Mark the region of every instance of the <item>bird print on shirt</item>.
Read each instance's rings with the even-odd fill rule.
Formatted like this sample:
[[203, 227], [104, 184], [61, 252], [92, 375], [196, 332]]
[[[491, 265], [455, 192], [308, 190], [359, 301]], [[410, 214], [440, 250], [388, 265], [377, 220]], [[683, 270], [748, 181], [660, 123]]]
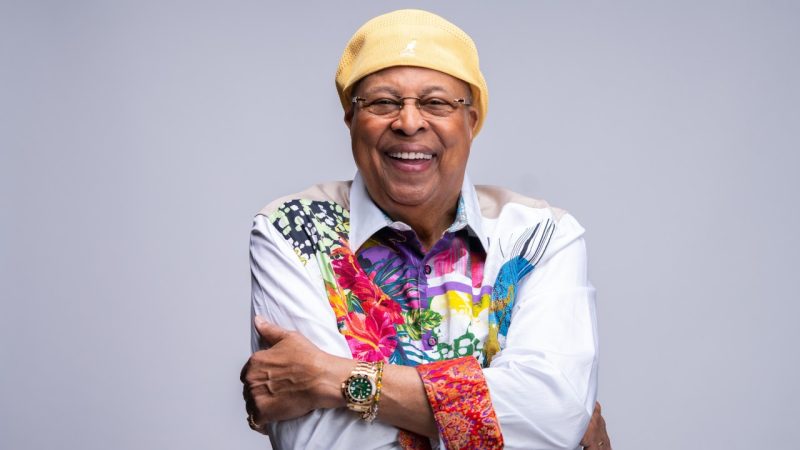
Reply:
[[510, 259], [501, 266], [492, 289], [489, 316], [489, 333], [484, 348], [484, 365], [488, 366], [493, 358], [505, 345], [505, 340], [511, 320], [512, 311], [514, 307], [517, 289], [520, 282], [533, 271], [545, 252], [555, 228], [555, 223], [548, 218], [546, 221], [526, 230], [517, 238], [510, 254]]

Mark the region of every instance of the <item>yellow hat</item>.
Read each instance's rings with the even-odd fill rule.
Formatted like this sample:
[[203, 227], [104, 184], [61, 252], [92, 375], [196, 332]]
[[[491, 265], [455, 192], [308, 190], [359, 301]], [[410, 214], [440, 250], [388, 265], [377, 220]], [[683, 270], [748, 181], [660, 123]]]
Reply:
[[340, 59], [335, 81], [342, 105], [346, 110], [351, 104], [351, 91], [357, 81], [370, 74], [389, 67], [398, 66], [415, 66], [433, 69], [450, 75], [470, 84], [474, 106], [479, 114], [475, 134], [479, 133], [488, 109], [488, 88], [479, 68], [479, 60], [476, 46], [470, 37], [455, 25], [432, 13], [420, 10], [406, 9], [388, 13], [369, 20], [350, 39]]

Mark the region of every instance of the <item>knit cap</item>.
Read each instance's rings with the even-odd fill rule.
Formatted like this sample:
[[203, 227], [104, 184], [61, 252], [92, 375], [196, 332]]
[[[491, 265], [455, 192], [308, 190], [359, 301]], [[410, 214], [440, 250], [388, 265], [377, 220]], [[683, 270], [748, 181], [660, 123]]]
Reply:
[[463, 80], [470, 85], [473, 104], [478, 113], [475, 135], [480, 131], [488, 109], [488, 88], [479, 68], [478, 50], [471, 38], [461, 29], [439, 16], [423, 10], [406, 9], [392, 12], [371, 19], [358, 29], [347, 44], [341, 57], [335, 79], [342, 106], [346, 109], [350, 107], [353, 86], [365, 76], [389, 67], [400, 66], [413, 66], [433, 69]]

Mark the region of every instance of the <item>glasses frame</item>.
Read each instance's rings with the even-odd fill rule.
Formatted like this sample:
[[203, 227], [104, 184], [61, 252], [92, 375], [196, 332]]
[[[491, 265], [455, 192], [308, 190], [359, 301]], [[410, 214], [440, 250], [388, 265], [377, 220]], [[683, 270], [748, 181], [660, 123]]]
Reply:
[[[379, 114], [375, 113], [368, 108], [377, 101], [390, 98], [388, 97], [380, 97], [367, 104], [362, 104], [362, 107], [372, 114], [378, 117], [389, 118], [394, 118], [399, 117], [401, 111], [406, 105], [406, 100], [411, 99], [415, 100], [415, 105], [420, 113], [422, 115], [427, 118], [432, 118], [436, 119], [449, 117], [460, 106], [472, 106], [472, 102], [467, 102], [466, 98], [459, 98], [449, 101], [440, 97], [432, 97], [448, 103], [453, 109], [453, 111], [443, 116], [433, 115], [426, 113], [422, 107], [422, 98], [416, 97], [394, 97], [395, 100], [399, 101], [400, 105], [399, 109], [395, 113]], [[352, 102], [355, 106], [360, 102], [366, 103], [368, 99], [358, 96], [352, 96]]]

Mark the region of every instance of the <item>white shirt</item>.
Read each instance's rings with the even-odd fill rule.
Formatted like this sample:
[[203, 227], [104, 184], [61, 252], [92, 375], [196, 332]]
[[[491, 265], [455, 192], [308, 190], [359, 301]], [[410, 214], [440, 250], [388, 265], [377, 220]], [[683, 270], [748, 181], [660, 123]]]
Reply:
[[[596, 397], [597, 375], [597, 341], [594, 290], [587, 278], [584, 230], [571, 215], [540, 202], [497, 187], [473, 187], [465, 176], [458, 217], [452, 229], [467, 226], [485, 248], [484, 285], [491, 286], [514, 245], [525, 232], [549, 221], [556, 225], [545, 251], [538, 259], [533, 272], [519, 284], [507, 334], [500, 337], [502, 349], [482, 371], [507, 449], [576, 449], [589, 421]], [[351, 348], [337, 327], [337, 318], [329, 302], [318, 260], [302, 257], [302, 243], [290, 240], [275, 212], [292, 200], [301, 199], [335, 205], [349, 213], [349, 240], [351, 249], [359, 249], [375, 232], [386, 227], [407, 231], [408, 225], [390, 221], [369, 197], [358, 173], [352, 182], [337, 182], [318, 185], [303, 192], [276, 200], [256, 215], [251, 236], [252, 312], [286, 328], [299, 331], [322, 350], [337, 356], [352, 358]], [[377, 421], [368, 425], [349, 410], [341, 409], [315, 410], [307, 416], [269, 425], [271, 442], [275, 449], [397, 448], [397, 428]], [[468, 319], [478, 329], [486, 320], [486, 311]], [[258, 336], [253, 327], [252, 351], [259, 350]], [[460, 317], [449, 315], [455, 324]]]

